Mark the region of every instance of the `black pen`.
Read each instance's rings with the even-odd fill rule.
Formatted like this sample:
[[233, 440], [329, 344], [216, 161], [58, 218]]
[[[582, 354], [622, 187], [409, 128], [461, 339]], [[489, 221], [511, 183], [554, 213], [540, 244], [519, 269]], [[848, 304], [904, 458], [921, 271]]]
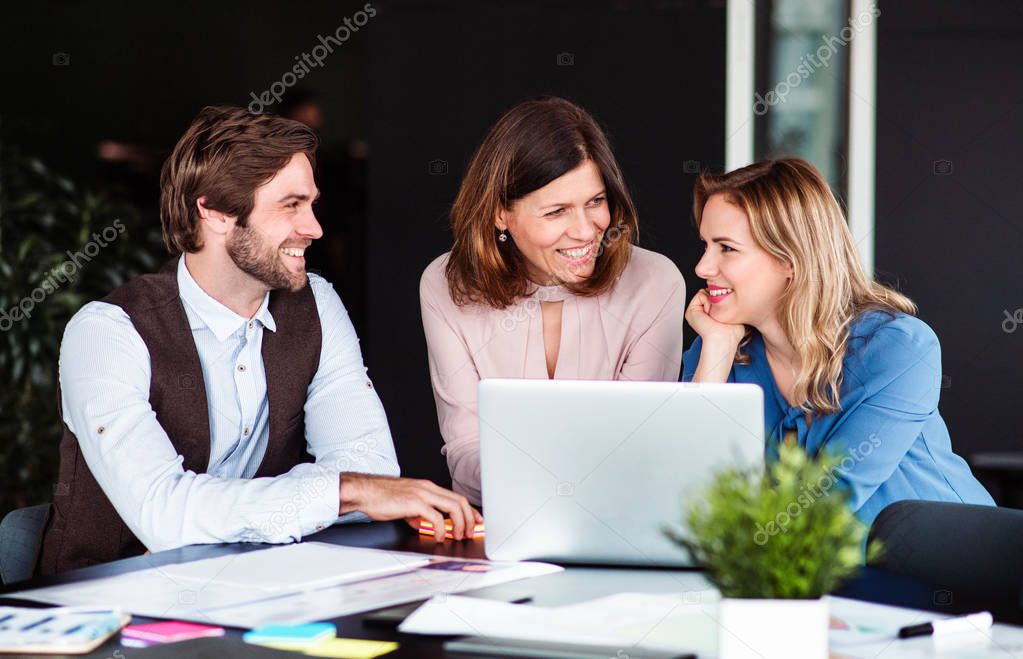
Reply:
[[899, 638], [910, 638], [914, 637], [989, 629], [993, 623], [992, 613], [985, 611], [964, 616], [911, 625], [901, 628], [898, 633]]

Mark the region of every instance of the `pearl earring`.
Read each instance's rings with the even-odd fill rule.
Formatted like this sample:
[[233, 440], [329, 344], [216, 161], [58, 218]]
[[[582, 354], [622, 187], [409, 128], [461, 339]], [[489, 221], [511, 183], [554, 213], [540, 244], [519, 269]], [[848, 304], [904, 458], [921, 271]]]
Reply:
[[506, 234], [505, 230], [501, 230], [499, 234], [498, 239], [501, 243], [507, 242], [508, 238], [507, 234]]

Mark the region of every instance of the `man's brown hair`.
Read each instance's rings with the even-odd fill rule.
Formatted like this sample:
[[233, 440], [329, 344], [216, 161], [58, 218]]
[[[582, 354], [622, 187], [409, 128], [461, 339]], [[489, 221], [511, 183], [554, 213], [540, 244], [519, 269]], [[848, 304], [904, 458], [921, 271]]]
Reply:
[[242, 108], [210, 105], [202, 110], [179, 141], [161, 170], [161, 190], [160, 213], [165, 244], [172, 255], [198, 251], [202, 246], [197, 200], [206, 196], [206, 207], [237, 218], [237, 224], [243, 227], [254, 206], [256, 189], [266, 183], [298, 153], [305, 153], [314, 169], [318, 139], [313, 131], [302, 123], [266, 114], [253, 114]]
[[638, 239], [637, 214], [606, 136], [591, 116], [577, 105], [558, 97], [542, 97], [519, 103], [507, 111], [490, 129], [472, 158], [451, 211], [451, 221], [454, 239], [446, 270], [451, 297], [459, 306], [478, 301], [501, 310], [530, 293], [536, 285], [528, 279], [525, 258], [512, 240], [499, 241], [495, 220], [500, 209], [509, 209], [515, 201], [542, 187], [589, 160], [596, 164], [605, 186], [611, 221], [601, 241], [592, 275], [581, 282], [566, 284], [566, 288], [580, 296], [597, 296], [609, 290], [627, 265], [633, 243]]

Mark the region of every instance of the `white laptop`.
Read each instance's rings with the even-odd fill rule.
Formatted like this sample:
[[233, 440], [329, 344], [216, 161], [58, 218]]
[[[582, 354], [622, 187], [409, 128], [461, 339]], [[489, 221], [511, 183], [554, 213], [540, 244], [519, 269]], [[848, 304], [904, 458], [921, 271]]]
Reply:
[[763, 391], [756, 385], [647, 382], [485, 379], [478, 386], [481, 452], [482, 505], [486, 523], [485, 550], [491, 560], [545, 560], [567, 563], [692, 566], [690, 555], [664, 536], [665, 526], [682, 531], [683, 504], [700, 495], [714, 472], [732, 466], [763, 469], [764, 441]]

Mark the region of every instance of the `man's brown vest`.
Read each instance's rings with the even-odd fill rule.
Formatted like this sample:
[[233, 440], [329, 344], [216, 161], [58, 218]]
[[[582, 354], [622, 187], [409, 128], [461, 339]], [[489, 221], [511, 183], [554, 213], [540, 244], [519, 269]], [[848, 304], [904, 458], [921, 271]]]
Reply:
[[[207, 396], [197, 350], [179, 293], [176, 275], [178, 260], [174, 259], [156, 274], [140, 276], [117, 288], [102, 301], [122, 307], [148, 348], [151, 364], [150, 403], [176, 451], [183, 456], [183, 469], [205, 474], [209, 464], [211, 444]], [[261, 351], [265, 367], [269, 415], [269, 437], [265, 455], [255, 477], [279, 476], [301, 462], [310, 461], [304, 436], [304, 407], [306, 392], [319, 364], [322, 334], [313, 293], [308, 285], [297, 292], [275, 291], [270, 294], [269, 309], [275, 321], [276, 331], [263, 330]], [[140, 554], [146, 550], [121, 519], [86, 464], [75, 436], [66, 426], [60, 446], [60, 464], [52, 511], [38, 565], [39, 574], [49, 574]], [[102, 428], [89, 428], [87, 432], [102, 433]]]

